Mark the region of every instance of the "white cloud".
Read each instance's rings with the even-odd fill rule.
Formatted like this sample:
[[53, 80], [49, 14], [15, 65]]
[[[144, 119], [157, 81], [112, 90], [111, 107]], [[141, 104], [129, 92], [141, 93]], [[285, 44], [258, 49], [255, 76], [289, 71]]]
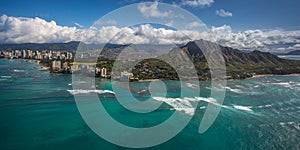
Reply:
[[287, 45], [294, 44], [299, 44], [300, 42], [300, 30], [291, 31], [279, 30], [278, 29], [274, 30], [266, 31], [258, 30], [248, 30], [241, 32], [233, 32], [230, 26], [224, 25], [225, 26], [217, 27], [212, 27], [209, 32], [202, 33], [201, 37], [202, 37], [207, 40], [211, 41], [216, 42], [225, 46], [227, 46], [239, 49], [249, 49], [251, 50], [256, 49], [264, 51], [276, 51], [279, 47], [283, 48], [287, 48], [286, 44]]
[[214, 0], [182, 0], [180, 4], [182, 5], [186, 5], [194, 7], [198, 7], [211, 6], [214, 2]]
[[275, 50], [280, 51], [285, 51], [286, 49], [287, 48], [280, 47]]
[[159, 10], [158, 5], [158, 1], [155, 1], [155, 2], [149, 5], [146, 4], [148, 3], [140, 3], [137, 8], [141, 12], [143, 16], [147, 18], [151, 17], [162, 18], [170, 17], [171, 12], [169, 11], [163, 11]]
[[300, 44], [294, 44], [296, 45], [290, 46], [287, 48], [285, 49], [288, 50], [300, 50]]
[[117, 25], [117, 21], [112, 19], [106, 21], [98, 20], [96, 22], [95, 20], [94, 25]]
[[297, 44], [293, 46], [296, 48], [300, 48], [300, 44]]
[[0, 30], [0, 41], [3, 43], [13, 43], [36, 42], [40, 43], [47, 42], [53, 42], [68, 41], [74, 38], [74, 34], [77, 29], [74, 27], [58, 26], [55, 21], [52, 21], [48, 22], [38, 17], [34, 18], [11, 17], [5, 16], [7, 15], [2, 15], [1, 17]]
[[216, 11], [216, 15], [223, 17], [232, 17], [233, 15], [231, 12], [223, 10], [224, 9], [221, 9]]
[[203, 24], [197, 21], [193, 21], [195, 22], [188, 23], [186, 26], [187, 29], [193, 29], [198, 27], [202, 27], [206, 25], [204, 24]]
[[85, 27], [84, 26], [76, 22], [74, 23], [77, 27], [81, 28]]
[[[222, 45], [240, 49], [256, 49], [266, 51], [273, 51], [294, 50], [300, 48], [300, 30], [288, 31], [277, 29], [267, 31], [259, 30], [248, 30], [240, 32], [234, 32], [229, 25], [225, 25], [218, 27], [212, 27], [207, 31], [203, 31], [201, 32], [193, 29], [181, 30], [177, 31], [163, 28], [156, 28], [148, 24], [132, 27], [128, 27], [104, 26], [98, 29], [94, 28], [82, 29], [82, 28], [63, 26], [57, 25], [55, 21], [46, 21], [40, 18], [33, 18], [13, 17], [2, 15], [0, 18], [0, 43], [28, 43], [26, 42], [37, 43], [64, 42], [73, 41], [81, 41], [87, 43], [103, 43], [112, 42], [118, 44], [127, 44], [131, 43], [140, 44], [154, 43], [165, 44], [183, 44], [191, 40], [203, 39], [218, 43]], [[193, 22], [189, 24], [192, 27], [198, 26], [199, 24]]]
[[174, 25], [174, 21], [172, 20], [164, 25], [171, 27]]

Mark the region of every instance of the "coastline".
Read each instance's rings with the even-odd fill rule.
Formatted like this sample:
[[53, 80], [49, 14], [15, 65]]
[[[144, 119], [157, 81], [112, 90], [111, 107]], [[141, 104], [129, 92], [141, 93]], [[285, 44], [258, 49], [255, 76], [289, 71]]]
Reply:
[[50, 71], [50, 67], [49, 67], [45, 65], [40, 63], [41, 61], [40, 60], [26, 59], [21, 59], [24, 60], [30, 60], [35, 61], [39, 66], [40, 64], [40, 67], [41, 69], [46, 71]]
[[[260, 74], [254, 75], [250, 77], [247, 77], [243, 79], [235, 78], [230, 79], [226, 79], [227, 81], [238, 80], [243, 80], [248, 79], [261, 77], [268, 76], [289, 76], [300, 75], [300, 73], [293, 73], [289, 74]], [[18, 59], [14, 59], [0, 58], [1, 59], [14, 60], [18, 60], [33, 61], [37, 63], [39, 66], [40, 64], [40, 68], [45, 71], [50, 71], [50, 73], [52, 73], [50, 67], [45, 65], [41, 63], [41, 60], [29, 59], [24, 59], [20, 58]], [[167, 80], [165, 79], [142, 79], [144, 80], [139, 80], [129, 81], [132, 82], [150, 82], [160, 80]], [[208, 80], [198, 80], [201, 81], [210, 81]], [[65, 73], [60, 73], [63, 74]], [[173, 79], [172, 81], [174, 81]]]
[[136, 82], [148, 82], [157, 81], [161, 79], [145, 79], [143, 80], [139, 80]]
[[[300, 73], [293, 73], [291, 74], [282, 74], [284, 75], [280, 74], [282, 75], [278, 74], [267, 74], [255, 75], [249, 78], [255, 78], [267, 76], [295, 76], [300, 75]], [[246, 77], [246, 79], [247, 79], [247, 78]]]

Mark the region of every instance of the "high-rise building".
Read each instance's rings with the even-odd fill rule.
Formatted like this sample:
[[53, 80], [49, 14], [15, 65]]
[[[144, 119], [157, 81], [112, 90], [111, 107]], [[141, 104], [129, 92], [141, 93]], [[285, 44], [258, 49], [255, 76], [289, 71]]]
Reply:
[[69, 59], [73, 59], [73, 54], [72, 53], [68, 53], [70, 54]]
[[122, 71], [121, 73], [120, 80], [123, 81], [128, 81], [133, 78], [133, 74], [126, 71]]
[[55, 70], [56, 71], [61, 69], [61, 61], [57, 60], [53, 60], [55, 61], [52, 61], [52, 70]]
[[79, 69], [79, 65], [77, 64], [73, 64], [71, 67], [72, 71], [78, 71]]
[[49, 59], [52, 59], [53, 57], [52, 51], [50, 51], [49, 54]]
[[72, 60], [72, 53], [68, 52], [67, 53], [66, 59], [70, 60], [71, 58]]
[[63, 69], [68, 69], [68, 63], [66, 62], [64, 62], [62, 66]]
[[105, 78], [106, 76], [107, 78], [107, 69], [106, 68], [102, 68], [101, 71], [101, 77]]
[[33, 58], [33, 54], [31, 50], [27, 50], [28, 58], [31, 59]]
[[37, 59], [41, 60], [42, 58], [42, 56], [40, 52], [38, 52], [37, 55]]
[[23, 50], [22, 53], [22, 58], [25, 59], [27, 58], [27, 55], [26, 50]]

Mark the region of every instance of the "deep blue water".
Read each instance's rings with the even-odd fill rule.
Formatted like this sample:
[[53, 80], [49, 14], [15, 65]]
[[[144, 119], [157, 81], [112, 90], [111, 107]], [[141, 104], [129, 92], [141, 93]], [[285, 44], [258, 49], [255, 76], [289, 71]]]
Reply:
[[[40, 66], [33, 61], [19, 60], [8, 60], [0, 59], [0, 66], [0, 150], [13, 149], [114, 149], [128, 149], [110, 143], [99, 137], [87, 126], [81, 117], [75, 102], [71, 85], [72, 81], [72, 75], [56, 75], [40, 69]], [[176, 137], [165, 143], [147, 149], [183, 149], [187, 150], [202, 149], [300, 149], [300, 75], [290, 75], [286, 76], [265, 76], [243, 80], [228, 81], [226, 96], [220, 113], [213, 125], [203, 134], [198, 134], [198, 129], [201, 118], [206, 109], [207, 102], [201, 101], [191, 122]], [[121, 106], [115, 98], [108, 95], [102, 103], [111, 116], [120, 122], [133, 127], [149, 127], [159, 124], [172, 115], [174, 111], [171, 106], [165, 104], [157, 111], [152, 112], [146, 115], [140, 115], [129, 111]], [[137, 98], [143, 99], [148, 96], [136, 94], [149, 86], [147, 82], [141, 83], [135, 82], [131, 83], [132, 91]], [[111, 90], [110, 81], [97, 79], [96, 82], [99, 90]], [[207, 97], [210, 93], [209, 82], [200, 82], [202, 97]], [[169, 96], [176, 96], [177, 84], [174, 80], [165, 83], [172, 89], [168, 93]]]

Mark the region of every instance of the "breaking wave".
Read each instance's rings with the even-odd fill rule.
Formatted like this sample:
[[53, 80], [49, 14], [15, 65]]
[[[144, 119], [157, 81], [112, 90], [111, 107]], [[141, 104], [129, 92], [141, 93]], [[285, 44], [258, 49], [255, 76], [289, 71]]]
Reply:
[[200, 86], [195, 84], [190, 83], [186, 83], [186, 86], [190, 88], [198, 88]]
[[108, 90], [67, 90], [69, 93], [74, 95], [77, 94], [83, 94], [94, 93], [103, 94], [107, 93], [112, 94], [116, 94], [112, 91]]
[[272, 107], [272, 105], [268, 105], [270, 104], [266, 105], [258, 106], [258, 108], [267, 108]]
[[192, 103], [190, 102], [195, 101], [197, 100], [194, 98], [173, 98], [157, 97], [153, 97], [153, 99], [159, 101], [164, 102], [173, 107], [175, 110], [183, 112], [191, 116], [193, 116], [195, 112], [195, 107], [193, 107]]
[[226, 89], [226, 90], [236, 93], [241, 93], [239, 94], [244, 93], [244, 92], [239, 89], [234, 89], [227, 86]]
[[[195, 112], [196, 105], [201, 101], [209, 103], [214, 105], [219, 106], [223, 108], [232, 110], [234, 109], [251, 112], [253, 111], [251, 106], [245, 106], [233, 105], [233, 107], [231, 107], [224, 105], [220, 105], [217, 101], [216, 99], [212, 98], [197, 97], [193, 98], [186, 98], [188, 97], [182, 98], [173, 98], [157, 97], [153, 97], [154, 100], [160, 101], [164, 102], [173, 107], [171, 110], [175, 110], [183, 112], [188, 115], [193, 116]], [[203, 109], [207, 108], [205, 107], [207, 106], [201, 106], [198, 108]], [[263, 107], [271, 107], [267, 105]]]
[[0, 78], [12, 78], [12, 76], [0, 76]]
[[182, 98], [173, 98], [157, 97], [153, 97], [154, 100], [160, 101], [164, 102], [173, 107], [175, 110], [183, 112], [188, 115], [193, 116], [195, 112], [196, 106], [200, 100], [205, 102], [214, 104], [219, 105], [214, 98], [206, 98], [200, 97], [190, 98], [186, 97]]
[[244, 106], [234, 105], [233, 107], [236, 109], [246, 111], [252, 111], [251, 107], [252, 108], [253, 107], [249, 106]]
[[14, 69], [13, 72], [25, 72], [25, 70], [22, 70]]

